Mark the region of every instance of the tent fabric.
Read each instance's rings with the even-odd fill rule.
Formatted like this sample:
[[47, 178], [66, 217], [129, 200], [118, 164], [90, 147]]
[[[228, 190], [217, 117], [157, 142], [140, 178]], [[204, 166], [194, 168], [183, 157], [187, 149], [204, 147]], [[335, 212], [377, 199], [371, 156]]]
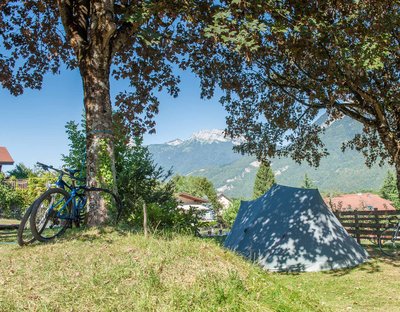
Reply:
[[368, 260], [368, 254], [346, 231], [335, 216], [326, 205], [317, 189], [301, 189], [274, 184], [269, 191], [262, 196], [252, 201], [242, 201], [236, 218], [231, 230], [224, 243], [225, 247], [237, 252], [259, 264], [264, 268], [271, 271], [282, 271], [307, 272], [348, 268], [358, 265]]

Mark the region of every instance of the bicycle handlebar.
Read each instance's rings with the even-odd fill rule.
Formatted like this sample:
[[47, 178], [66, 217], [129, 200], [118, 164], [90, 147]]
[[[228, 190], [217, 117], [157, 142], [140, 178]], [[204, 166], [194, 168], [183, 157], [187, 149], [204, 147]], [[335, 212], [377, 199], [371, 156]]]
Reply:
[[48, 171], [50, 169], [59, 173], [62, 174], [69, 176], [70, 178], [75, 180], [78, 181], [82, 182], [86, 182], [85, 179], [83, 179], [76, 177], [70, 173], [60, 169], [54, 168], [53, 166], [44, 164], [39, 162], [35, 163], [43, 169], [43, 170]]

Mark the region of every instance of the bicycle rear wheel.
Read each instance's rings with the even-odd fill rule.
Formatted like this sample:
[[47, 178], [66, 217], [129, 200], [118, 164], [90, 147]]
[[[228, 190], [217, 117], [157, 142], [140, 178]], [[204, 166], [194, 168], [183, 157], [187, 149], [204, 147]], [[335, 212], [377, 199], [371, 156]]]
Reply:
[[17, 236], [17, 241], [20, 246], [23, 246], [34, 242], [36, 240], [35, 239], [30, 228], [29, 216], [30, 217], [31, 216], [32, 208], [35, 202], [25, 211], [25, 213], [19, 225]]
[[30, 225], [33, 236], [39, 241], [46, 242], [51, 240], [63, 234], [68, 227], [70, 227], [71, 222], [70, 219], [72, 208], [72, 204], [69, 193], [63, 189], [59, 188], [50, 188], [38, 198], [33, 205], [30, 220]]
[[379, 247], [382, 253], [383, 253], [388, 256], [392, 257], [396, 257], [400, 256], [400, 233], [396, 233], [398, 232], [397, 228], [393, 227], [392, 227], [385, 230], [380, 234], [379, 241]]

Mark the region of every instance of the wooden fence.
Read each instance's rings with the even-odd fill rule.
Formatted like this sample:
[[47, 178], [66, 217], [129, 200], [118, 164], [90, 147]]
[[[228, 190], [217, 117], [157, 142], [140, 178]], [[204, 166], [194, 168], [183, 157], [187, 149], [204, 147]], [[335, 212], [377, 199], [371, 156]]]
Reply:
[[372, 211], [338, 211], [334, 211], [334, 213], [348, 233], [356, 239], [359, 244], [362, 239], [376, 240], [380, 233], [386, 228], [392, 224], [397, 222], [394, 220], [400, 220], [400, 211], [380, 211], [376, 209]]
[[9, 179], [5, 182], [15, 189], [26, 189], [28, 186], [28, 181], [29, 180], [25, 179], [12, 180]]

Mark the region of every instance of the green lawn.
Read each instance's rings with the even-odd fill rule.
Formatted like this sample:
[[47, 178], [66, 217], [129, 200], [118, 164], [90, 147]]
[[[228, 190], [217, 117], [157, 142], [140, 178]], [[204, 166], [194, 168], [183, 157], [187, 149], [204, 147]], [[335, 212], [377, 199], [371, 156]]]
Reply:
[[0, 224], [19, 224], [20, 222], [19, 220], [13, 219], [4, 219], [0, 218]]
[[219, 246], [216, 242], [182, 235], [166, 235], [145, 239], [142, 235], [108, 229], [92, 229], [70, 233], [68, 237], [51, 244], [44, 245], [38, 244], [22, 248], [15, 245], [0, 245], [0, 311], [210, 311], [395, 311], [400, 304], [400, 262], [378, 259], [353, 270], [327, 273], [285, 274], [268, 273]]

